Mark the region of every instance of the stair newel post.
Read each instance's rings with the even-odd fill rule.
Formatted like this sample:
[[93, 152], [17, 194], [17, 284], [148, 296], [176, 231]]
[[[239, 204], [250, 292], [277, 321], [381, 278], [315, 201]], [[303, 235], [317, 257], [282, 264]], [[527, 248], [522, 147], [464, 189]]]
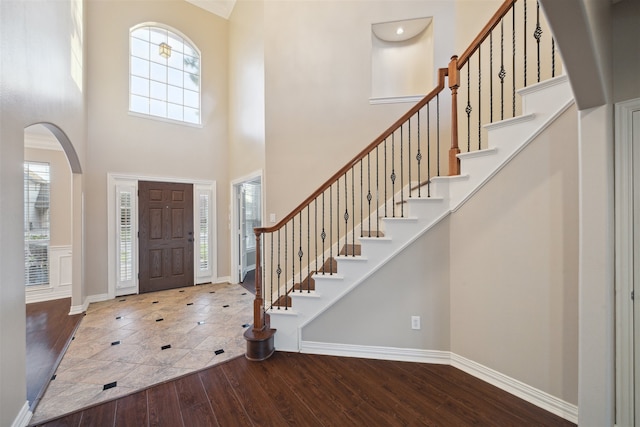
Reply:
[[265, 314], [262, 286], [261, 236], [264, 229], [254, 229], [256, 237], [256, 268], [255, 279], [256, 293], [254, 301], [254, 323], [252, 328], [248, 328], [244, 333], [244, 337], [247, 342], [246, 358], [252, 361], [263, 361], [270, 357], [275, 351], [274, 338], [276, 330], [271, 328], [268, 315]]
[[264, 303], [262, 289], [262, 277], [261, 254], [261, 232], [256, 230], [255, 232], [256, 246], [256, 260], [255, 283], [255, 290], [256, 290], [254, 302], [254, 319], [253, 330], [263, 330], [265, 326], [264, 317]]
[[452, 57], [448, 67], [448, 77], [449, 87], [451, 91], [452, 99], [451, 104], [452, 108], [451, 121], [451, 147], [449, 151], [449, 175], [451, 176], [460, 174], [460, 163], [457, 156], [460, 152], [458, 144], [458, 118], [457, 93], [460, 82], [458, 64], [458, 57], [454, 55]]

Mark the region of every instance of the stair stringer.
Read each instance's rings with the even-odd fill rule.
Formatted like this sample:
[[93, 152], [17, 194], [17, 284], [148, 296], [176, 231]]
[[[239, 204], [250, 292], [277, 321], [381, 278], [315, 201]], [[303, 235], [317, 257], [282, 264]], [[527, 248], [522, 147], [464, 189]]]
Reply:
[[275, 346], [278, 351], [300, 351], [302, 329], [400, 253], [424, 233], [433, 227], [452, 212], [458, 209], [574, 102], [572, 93], [566, 75], [531, 86], [519, 91], [523, 99], [523, 116], [487, 125], [489, 149], [460, 154], [461, 176], [432, 178], [432, 198], [407, 198], [407, 218], [384, 218], [385, 238], [359, 238], [362, 256], [337, 256], [338, 274], [314, 274], [315, 291], [291, 293], [292, 307], [286, 309], [270, 309], [271, 327], [276, 329]]

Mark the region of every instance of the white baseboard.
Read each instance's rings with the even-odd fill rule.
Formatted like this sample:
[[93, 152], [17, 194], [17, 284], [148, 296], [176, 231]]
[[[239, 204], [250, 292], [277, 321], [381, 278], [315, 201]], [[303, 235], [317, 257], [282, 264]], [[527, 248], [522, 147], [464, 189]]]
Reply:
[[221, 276], [223, 277], [218, 277], [213, 283], [217, 284], [220, 283], [230, 283], [231, 281], [231, 277], [229, 276]]
[[578, 407], [526, 384], [518, 380], [514, 379], [492, 369], [451, 352], [451, 365], [467, 373], [514, 395], [524, 400], [576, 424], [578, 423]]
[[356, 345], [314, 342], [310, 341], [300, 341], [300, 352], [304, 353], [350, 357], [413, 362], [439, 364], [450, 364], [450, 352], [433, 350], [429, 350], [401, 348]]
[[70, 285], [60, 285], [62, 286], [31, 289], [27, 288], [25, 298], [27, 304], [48, 301], [65, 298], [70, 298], [72, 290]]
[[499, 372], [480, 364], [448, 351], [427, 350], [403, 348], [326, 343], [300, 340], [300, 352], [302, 353], [350, 357], [438, 364], [448, 364], [537, 406], [569, 421], [578, 424], [578, 407]]
[[107, 292], [103, 294], [91, 295], [86, 297], [83, 303], [84, 304], [72, 306], [70, 310], [70, 315], [78, 314], [82, 313], [86, 311], [90, 303], [105, 301], [114, 298], [111, 298]]
[[29, 409], [29, 403], [27, 400], [25, 403], [11, 425], [11, 427], [26, 427], [29, 423], [31, 419], [33, 414]]

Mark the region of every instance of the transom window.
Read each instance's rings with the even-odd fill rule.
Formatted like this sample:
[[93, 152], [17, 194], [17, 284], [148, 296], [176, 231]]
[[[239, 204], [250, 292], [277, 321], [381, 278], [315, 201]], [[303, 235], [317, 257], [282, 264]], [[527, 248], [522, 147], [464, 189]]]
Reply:
[[135, 113], [194, 124], [201, 124], [200, 103], [200, 75], [200, 52], [189, 40], [173, 31], [156, 25], [143, 24], [130, 29], [130, 95], [129, 110]]

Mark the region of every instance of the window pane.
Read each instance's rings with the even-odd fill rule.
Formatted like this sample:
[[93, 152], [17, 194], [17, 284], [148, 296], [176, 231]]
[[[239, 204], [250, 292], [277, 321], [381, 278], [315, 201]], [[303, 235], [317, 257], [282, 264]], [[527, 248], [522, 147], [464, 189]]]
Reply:
[[131, 79], [131, 93], [134, 94], [144, 96], [149, 96], [149, 80], [140, 77], [132, 76]]
[[182, 70], [184, 66], [184, 56], [179, 52], [177, 52], [173, 51], [171, 56], [168, 59], [168, 65], [179, 70]]
[[184, 106], [170, 103], [168, 105], [168, 118], [172, 118], [171, 119], [183, 121], [183, 107]]
[[138, 113], [149, 114], [149, 100], [147, 97], [143, 97], [134, 95], [131, 95], [130, 104], [130, 110]]
[[160, 50], [159, 45], [155, 44], [151, 43], [153, 44], [150, 44], [150, 60], [156, 63], [161, 64], [165, 67], [167, 63], [167, 59], [160, 55], [159, 52]]
[[183, 51], [185, 55], [189, 55], [193, 57], [199, 56], [198, 55], [196, 51], [189, 43], [185, 41], [184, 44], [184, 49]]
[[199, 240], [200, 244], [199, 253], [199, 266], [200, 270], [207, 270], [209, 266], [209, 222], [208, 218], [209, 204], [209, 196], [206, 194], [201, 194], [199, 198], [200, 199], [199, 220]]
[[163, 82], [167, 83], [167, 67], [156, 63], [151, 62], [151, 71], [150, 75], [151, 79], [156, 81]]
[[135, 37], [144, 40], [148, 41], [150, 36], [149, 33], [149, 27], [141, 27], [131, 32], [132, 37]]
[[200, 124], [200, 121], [199, 112], [197, 109], [186, 107], [184, 107], [184, 121], [187, 122], [196, 124]]
[[143, 77], [148, 78], [149, 76], [149, 61], [135, 57], [131, 57], [131, 73], [134, 75]]
[[125, 282], [131, 280], [133, 275], [133, 239], [132, 232], [133, 228], [132, 221], [132, 205], [131, 200], [132, 196], [130, 192], [121, 192], [119, 203], [120, 212], [119, 225], [119, 245], [118, 249], [119, 253], [119, 282]]
[[167, 88], [166, 84], [151, 81], [151, 92], [150, 97], [153, 99], [159, 100], [166, 101], [167, 93]]
[[183, 89], [173, 86], [169, 85], [168, 88], [168, 101], [175, 104], [178, 104], [182, 105], [183, 103]]
[[184, 105], [187, 106], [195, 108], [199, 108], [199, 95], [197, 92], [186, 90], [184, 90]]
[[196, 57], [184, 55], [184, 70], [193, 74], [200, 74], [200, 70], [199, 59]]
[[175, 69], [173, 68], [168, 68], [168, 83], [171, 85], [176, 86], [182, 88], [183, 86], [183, 72]]
[[131, 38], [131, 55], [145, 59], [149, 59], [149, 46], [148, 42], [135, 38]]
[[199, 89], [199, 76], [194, 74], [186, 73], [184, 73], [184, 87], [185, 89], [189, 89], [194, 91], [198, 91]]
[[24, 162], [24, 221], [25, 285], [40, 285], [49, 283], [49, 249], [50, 227], [50, 177], [49, 164], [44, 163]]
[[158, 45], [163, 42], [166, 43], [168, 42], [168, 38], [167, 33], [169, 32], [165, 29], [156, 27], [151, 27], [150, 30], [150, 39], [152, 44]]
[[183, 52], [183, 38], [169, 31], [168, 36], [168, 44], [172, 47], [172, 51], [179, 52]]
[[167, 117], [167, 105], [165, 101], [160, 101], [152, 99], [150, 101], [150, 114], [157, 116], [163, 117]]

